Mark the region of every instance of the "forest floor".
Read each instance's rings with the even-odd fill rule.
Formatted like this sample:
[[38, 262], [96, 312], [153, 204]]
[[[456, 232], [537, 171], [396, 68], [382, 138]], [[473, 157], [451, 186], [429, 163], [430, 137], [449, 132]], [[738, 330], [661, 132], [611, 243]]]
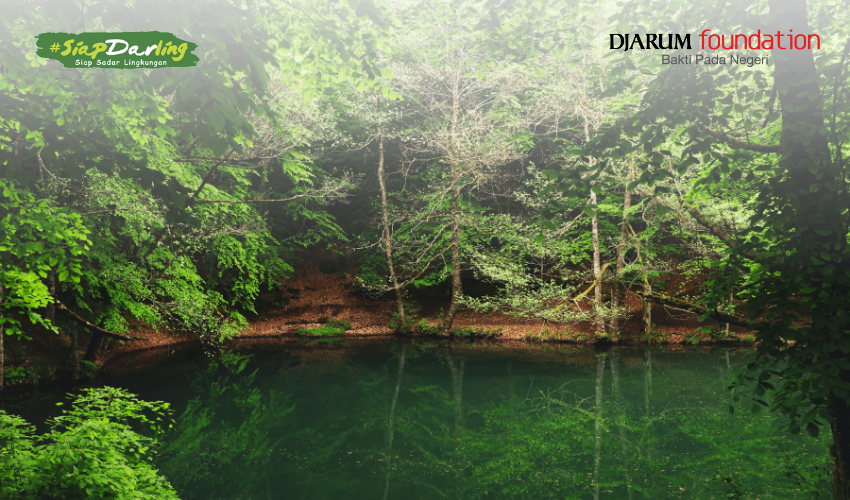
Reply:
[[[300, 328], [316, 328], [324, 326], [316, 320], [323, 317], [349, 321], [353, 327], [344, 333], [346, 337], [383, 336], [391, 335], [395, 332], [389, 325], [396, 307], [393, 297], [389, 293], [379, 299], [369, 298], [359, 291], [353, 279], [357, 269], [350, 267], [322, 273], [319, 257], [305, 259], [301, 264], [298, 275], [281, 282], [280, 287], [286, 300], [285, 306], [267, 310], [253, 318], [249, 318], [250, 328], [241, 334], [240, 338], [254, 338], [292, 336]], [[484, 332], [500, 331], [502, 340], [559, 340], [592, 338], [593, 325], [587, 322], [569, 325], [563, 325], [523, 319], [500, 313], [485, 314], [462, 308], [456, 316], [454, 327]], [[694, 336], [696, 328], [708, 326], [718, 330], [722, 326], [713, 321], [700, 323], [696, 314], [663, 306], [652, 305], [652, 321], [656, 326], [652, 341], [677, 344], [686, 342]], [[171, 333], [143, 329], [132, 332], [149, 340], [114, 344], [100, 356], [99, 361], [104, 361], [118, 354], [193, 341], [192, 337]], [[620, 321], [620, 342], [647, 342], [641, 333], [642, 325], [643, 302], [639, 296], [630, 293], [626, 299], [628, 318]], [[435, 326], [442, 310], [448, 309], [449, 297], [446, 291], [437, 297], [419, 296], [414, 297], [417, 307], [414, 313], [417, 321], [423, 318]], [[705, 277], [686, 276], [673, 262], [670, 272], [665, 275], [665, 289], [677, 295], [695, 290]], [[741, 338], [744, 329], [734, 326], [730, 329]], [[701, 343], [712, 340], [707, 334], [700, 334]]]

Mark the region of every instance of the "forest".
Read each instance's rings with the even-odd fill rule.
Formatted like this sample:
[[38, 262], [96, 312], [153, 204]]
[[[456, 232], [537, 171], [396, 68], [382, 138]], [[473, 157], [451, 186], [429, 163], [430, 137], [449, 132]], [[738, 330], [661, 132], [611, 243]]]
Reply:
[[[2, 0], [0, 43], [0, 498], [271, 498], [290, 487], [297, 498], [346, 497], [363, 478], [330, 471], [343, 444], [380, 461], [372, 496], [427, 498], [789, 498], [756, 463], [702, 477], [702, 467], [726, 468], [732, 442], [783, 465], [770, 473], [795, 481], [794, 498], [850, 499], [850, 209], [844, 154], [850, 135], [850, 2], [846, 0], [780, 0], [696, 3], [679, 0], [194, 0], [188, 1]], [[70, 68], [35, 52], [40, 33], [166, 32], [198, 46], [182, 67]], [[122, 356], [172, 350], [178, 344], [191, 373], [155, 354], [140, 371], [155, 380], [159, 362], [194, 380], [168, 392], [119, 375]], [[688, 483], [672, 489], [653, 473], [689, 468]], [[331, 415], [312, 409], [326, 393], [351, 402]], [[58, 406], [49, 412], [25, 400], [41, 387]], [[667, 463], [685, 434], [700, 452]], [[785, 451], [814, 448], [812, 462], [796, 462]], [[666, 354], [668, 348], [693, 361], [693, 374]], [[270, 475], [280, 450], [287, 481]], [[402, 475], [393, 450], [411, 449]], [[724, 45], [739, 35], [746, 41], [734, 53]], [[287, 345], [276, 362], [261, 351]], [[573, 375], [592, 385], [569, 390]], [[514, 388], [515, 370], [532, 383]], [[526, 466], [531, 480], [506, 473]], [[464, 479], [448, 484], [444, 468]], [[433, 378], [448, 368], [450, 385]], [[308, 462], [289, 463], [294, 449]]]

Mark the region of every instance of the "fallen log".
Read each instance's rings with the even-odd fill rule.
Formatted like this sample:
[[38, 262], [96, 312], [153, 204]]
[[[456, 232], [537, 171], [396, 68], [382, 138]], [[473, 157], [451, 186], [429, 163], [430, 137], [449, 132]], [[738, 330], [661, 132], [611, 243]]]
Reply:
[[748, 320], [707, 308], [673, 297], [651, 293], [647, 293], [639, 291], [632, 291], [637, 295], [641, 296], [647, 300], [663, 305], [667, 305], [691, 311], [700, 314], [706, 314], [710, 317], [716, 320], [751, 329], [759, 329], [760, 323]]

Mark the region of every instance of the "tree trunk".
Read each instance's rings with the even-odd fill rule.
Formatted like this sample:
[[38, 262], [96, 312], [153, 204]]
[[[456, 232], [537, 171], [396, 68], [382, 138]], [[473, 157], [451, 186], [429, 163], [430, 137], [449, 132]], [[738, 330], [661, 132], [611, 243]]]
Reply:
[[[56, 279], [55, 272], [51, 269], [48, 273], [47, 282], [49, 294], [53, 298], [56, 294]], [[55, 305], [51, 302], [46, 305], [45, 310], [45, 318], [53, 324], [55, 317]]]
[[[5, 361], [5, 336], [4, 325], [0, 324], [0, 392], [2, 392], [4, 387]], [[1, 286], [0, 290], [2, 290]]]
[[508, 398], [511, 402], [514, 398], [515, 394], [515, 379], [512, 368], [512, 362], [508, 360], [508, 367], [507, 365], [508, 371]]
[[[649, 334], [652, 330], [652, 304], [647, 298], [643, 298], [643, 305], [642, 328], [643, 334]], [[645, 293], [650, 294], [652, 293], [650, 284], [646, 283], [644, 286]]]
[[92, 363], [96, 362], [96, 360], [101, 348], [103, 338], [103, 334], [99, 331], [95, 331], [92, 336], [83, 359]]
[[643, 288], [646, 295], [643, 300], [642, 333], [648, 334], [652, 331], [651, 314], [651, 303], [647, 297], [653, 293], [647, 276], [646, 269], [641, 256], [640, 243], [637, 237], [629, 225], [630, 232], [631, 230], [639, 263], [642, 271], [644, 282]]
[[600, 490], [599, 484], [600, 480], [601, 450], [602, 425], [601, 427], [603, 396], [603, 382], [605, 366], [605, 355], [597, 355], [596, 395], [595, 420], [595, 449], [594, 458], [593, 481], [594, 500], [599, 500]]
[[625, 420], [624, 413], [625, 403], [622, 398], [620, 387], [619, 364], [619, 352], [615, 349], [612, 353], [611, 368], [613, 383], [614, 400], [618, 406], [618, 427], [621, 446], [621, 458], [625, 473], [628, 499], [632, 500], [633, 496], [633, 490], [631, 486], [631, 478], [627, 445], [625, 430]]
[[[399, 285], [393, 262], [392, 251], [392, 242], [389, 221], [389, 216], [387, 196], [384, 177], [384, 168], [385, 162], [383, 133], [379, 130], [379, 152], [378, 175], [379, 184], [381, 192], [382, 212], [382, 219], [384, 234], [384, 240], [387, 262], [392, 285], [395, 291], [398, 314], [399, 314], [399, 331], [404, 331], [406, 328], [406, 320], [403, 299], [403, 293]], [[379, 105], [380, 101], [376, 101]]]
[[604, 332], [604, 320], [602, 316], [602, 285], [600, 277], [601, 269], [599, 239], [597, 201], [596, 194], [591, 187], [590, 203], [593, 208], [592, 227], [593, 257], [593, 262], [594, 278], [598, 281], [594, 289], [594, 294], [595, 336], [597, 336]]
[[455, 438], [459, 437], [463, 422], [462, 399], [463, 380], [465, 364], [464, 359], [455, 359], [453, 351], [450, 350], [447, 360], [451, 373], [452, 381], [454, 424], [454, 432]]
[[461, 272], [459, 250], [459, 187], [460, 177], [455, 155], [455, 146], [459, 108], [459, 100], [457, 80], [455, 80], [453, 99], [453, 104], [451, 130], [452, 142], [449, 161], [450, 165], [451, 199], [451, 221], [452, 227], [451, 234], [452, 256], [452, 293], [450, 307], [441, 329], [446, 333], [450, 332], [457, 312], [458, 302], [462, 294]]
[[850, 500], [850, 409], [846, 400], [830, 393], [830, 399], [832, 414], [831, 428], [833, 437], [833, 444], [829, 445], [830, 456], [834, 460], [833, 469], [833, 495], [836, 500]]
[[78, 381], [80, 376], [79, 349], [78, 326], [72, 322], [68, 328], [71, 344], [71, 368], [72, 380]]
[[[0, 392], [2, 392], [4, 387], [5, 363], [5, 329], [3, 324], [0, 324]], [[0, 299], [1, 301], [5, 291], [2, 285], [0, 285]]]
[[392, 458], [392, 449], [394, 434], [394, 416], [403, 375], [406, 351], [406, 345], [402, 343], [402, 348], [399, 359], [397, 379], [392, 398], [389, 413], [386, 439], [387, 443], [387, 449], [384, 460], [386, 469], [385, 487], [383, 496], [383, 500], [387, 499], [390, 481]]
[[621, 304], [625, 303], [626, 296], [624, 287], [621, 286], [619, 280], [625, 266], [625, 256], [629, 234], [628, 225], [628, 212], [631, 206], [631, 193], [628, 189], [628, 184], [632, 182], [634, 170], [634, 160], [632, 160], [627, 177], [622, 221], [621, 226], [621, 233], [617, 251], [616, 278], [614, 282], [614, 292], [612, 298], [612, 307], [614, 314], [611, 319], [610, 323], [612, 336], [616, 337], [619, 332], [619, 320], [617, 312]]
[[652, 392], [652, 370], [651, 351], [647, 350], [644, 353], [644, 371], [645, 393], [645, 403], [646, 417], [649, 418], [650, 414], [650, 408]]
[[[781, 214], [769, 223], [785, 225], [783, 230], [795, 235], [783, 249], [801, 256], [822, 255], [826, 264], [803, 260], [806, 266], [803, 273], [791, 266], [780, 268], [781, 274], [805, 284], [829, 290], [811, 302], [812, 346], [835, 345], [837, 339], [828, 338], [833, 332], [847, 332], [847, 320], [842, 318], [850, 292], [845, 281], [834, 279], [833, 273], [849, 267], [846, 253], [845, 200], [840, 199], [845, 189], [838, 180], [844, 176], [839, 164], [832, 160], [825, 128], [819, 77], [811, 49], [774, 51], [774, 80], [779, 92], [782, 115], [782, 154], [778, 163], [788, 177], [778, 194]], [[831, 393], [829, 403], [832, 415], [833, 496], [838, 500], [850, 500], [850, 411], [847, 400]], [[813, 33], [808, 21], [806, 0], [769, 0], [768, 4], [774, 24], [770, 27], [801, 34]], [[829, 355], [842, 360], [848, 356], [834, 347]], [[843, 369], [836, 376], [843, 381], [850, 381], [850, 372]]]

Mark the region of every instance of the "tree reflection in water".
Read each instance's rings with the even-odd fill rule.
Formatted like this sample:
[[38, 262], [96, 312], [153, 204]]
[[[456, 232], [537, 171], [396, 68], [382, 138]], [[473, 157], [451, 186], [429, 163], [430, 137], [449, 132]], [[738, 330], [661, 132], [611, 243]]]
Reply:
[[771, 432], [774, 416], [729, 415], [724, 383], [743, 361], [741, 353], [727, 351], [678, 353], [621, 348], [599, 353], [583, 347], [543, 352], [405, 340], [364, 348], [327, 346], [286, 352], [259, 352], [253, 355], [229, 353], [193, 379], [193, 394], [160, 456], [160, 468], [184, 499], [300, 498], [463, 499], [529, 498], [604, 499], [665, 498], [718, 499], [741, 493], [741, 498], [814, 498], [819, 485], [826, 491], [829, 479], [821, 474], [827, 456], [825, 441]]

